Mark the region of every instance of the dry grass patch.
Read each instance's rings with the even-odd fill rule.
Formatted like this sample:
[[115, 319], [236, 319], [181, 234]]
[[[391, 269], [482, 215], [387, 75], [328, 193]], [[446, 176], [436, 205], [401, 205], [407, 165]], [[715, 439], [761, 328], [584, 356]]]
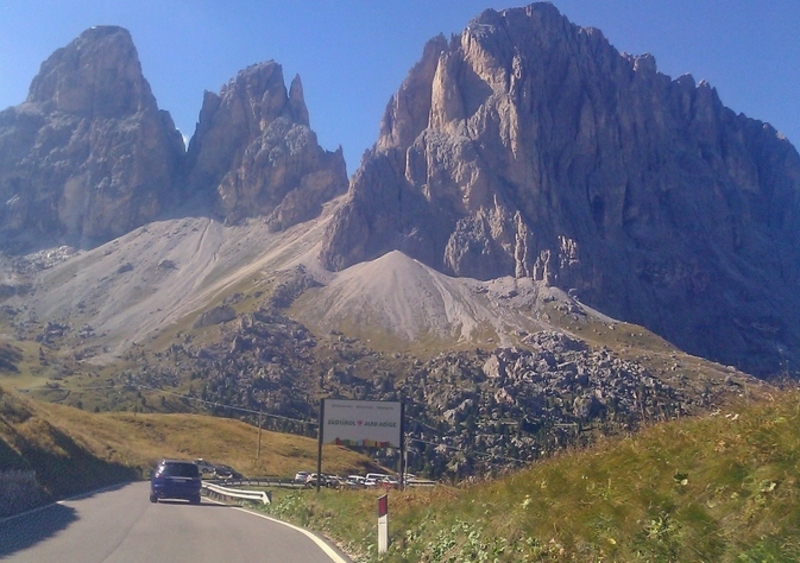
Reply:
[[[262, 430], [260, 456], [256, 459], [258, 447], [258, 428], [240, 421], [193, 414], [107, 413], [92, 414], [55, 404], [44, 404], [40, 406], [58, 420], [64, 429], [79, 437], [94, 451], [104, 451], [125, 463], [138, 466], [150, 466], [163, 456], [188, 459], [203, 458], [212, 462], [230, 465], [246, 475], [293, 475], [296, 471], [316, 466], [317, 443], [314, 439]], [[367, 459], [351, 451], [335, 447], [325, 447], [324, 456], [327, 471], [344, 472], [368, 466]]]
[[736, 406], [715, 416], [657, 424], [627, 438], [607, 439], [587, 450], [562, 453], [505, 478], [460, 489], [443, 488], [389, 493], [392, 545], [387, 556], [377, 559], [374, 506], [376, 493], [315, 495], [299, 497], [291, 493], [277, 499], [270, 511], [328, 533], [364, 561], [417, 561], [440, 562], [477, 561], [515, 562], [526, 561], [638, 561], [703, 562], [800, 561], [800, 392], [777, 394], [774, 400]]
[[[0, 456], [6, 469], [34, 470], [45, 491], [56, 498], [115, 482], [146, 477], [156, 461], [162, 457], [192, 459], [201, 457], [213, 463], [229, 465], [245, 475], [291, 477], [299, 470], [314, 470], [316, 466], [317, 441], [312, 439], [262, 430], [260, 452], [257, 458], [259, 434], [258, 428], [236, 420], [189, 414], [91, 413], [66, 406], [27, 399], [0, 388]], [[334, 446], [324, 448], [324, 471], [336, 473], [362, 473], [373, 467], [369, 459], [354, 452]]]

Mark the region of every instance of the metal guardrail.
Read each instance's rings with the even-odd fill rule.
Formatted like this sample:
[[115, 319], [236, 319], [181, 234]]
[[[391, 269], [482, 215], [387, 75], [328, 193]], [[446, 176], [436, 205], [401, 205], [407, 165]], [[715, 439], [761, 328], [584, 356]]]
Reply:
[[404, 482], [406, 487], [433, 487], [437, 485], [437, 481], [422, 479], [410, 479]]
[[[262, 477], [256, 478], [215, 479], [203, 482], [203, 487], [209, 495], [213, 497], [252, 501], [271, 504], [271, 493], [267, 491], [250, 491], [234, 488], [243, 486], [252, 487], [273, 487], [299, 489], [309, 488], [308, 483], [299, 483], [290, 479], [282, 479], [278, 477]], [[404, 484], [408, 487], [432, 487], [436, 485], [435, 481], [420, 479], [410, 479]]]
[[266, 487], [293, 488], [304, 488], [306, 483], [299, 483], [289, 479], [283, 479], [276, 477], [268, 477], [248, 478], [240, 477], [242, 478], [222, 479], [218, 478], [209, 480], [209, 482], [219, 485], [230, 486], [253, 486], [257, 487], [262, 486]]
[[214, 483], [204, 482], [202, 486], [206, 493], [213, 498], [217, 498], [222, 497], [230, 499], [245, 500], [259, 502], [266, 505], [271, 503], [271, 494], [267, 491], [250, 491], [221, 486]]

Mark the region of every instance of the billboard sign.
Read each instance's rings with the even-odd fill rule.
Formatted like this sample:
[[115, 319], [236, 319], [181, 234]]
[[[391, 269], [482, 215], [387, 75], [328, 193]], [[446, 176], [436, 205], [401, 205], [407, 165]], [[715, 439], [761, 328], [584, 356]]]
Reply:
[[402, 447], [401, 432], [402, 406], [401, 402], [345, 400], [325, 399], [322, 432], [323, 443], [333, 443], [346, 446], [381, 447]]

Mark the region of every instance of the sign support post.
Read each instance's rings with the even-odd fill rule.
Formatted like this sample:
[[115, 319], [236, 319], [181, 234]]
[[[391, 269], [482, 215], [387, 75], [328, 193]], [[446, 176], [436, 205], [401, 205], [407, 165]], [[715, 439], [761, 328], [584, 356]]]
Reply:
[[324, 423], [325, 403], [325, 399], [323, 398], [320, 403], [320, 408], [318, 432], [318, 449], [317, 468], [316, 491], [318, 494], [320, 491], [321, 484], [322, 466], [323, 434]]
[[260, 460], [260, 456], [262, 436], [262, 414], [263, 413], [259, 412], [258, 423], [258, 434], [257, 445], [256, 460]]
[[400, 407], [400, 459], [399, 463], [400, 467], [399, 476], [399, 483], [401, 491], [405, 489], [405, 475], [407, 470], [406, 467], [406, 450], [405, 427], [405, 402], [401, 402]]

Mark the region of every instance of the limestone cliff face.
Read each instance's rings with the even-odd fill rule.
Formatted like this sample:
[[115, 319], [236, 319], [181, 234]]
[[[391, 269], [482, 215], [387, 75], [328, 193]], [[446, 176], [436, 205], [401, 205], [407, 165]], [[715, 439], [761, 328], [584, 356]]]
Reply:
[[674, 80], [658, 72], [650, 55], [634, 57], [618, 53], [598, 30], [575, 27], [550, 4], [535, 4], [522, 9], [484, 12], [448, 43], [442, 36], [431, 41], [386, 110], [379, 139], [352, 179], [347, 200], [332, 222], [321, 258], [333, 270], [398, 249], [448, 274], [486, 279], [502, 276], [533, 277], [576, 292], [581, 299], [609, 314], [648, 326], [686, 349], [762, 373], [778, 372], [788, 357], [800, 357], [800, 334], [796, 321], [800, 308], [800, 158], [791, 144], [768, 125], [724, 108], [714, 88], [687, 75]]
[[188, 156], [190, 173], [188, 183], [191, 190], [211, 192], [215, 212], [233, 224], [246, 217], [265, 215], [272, 228], [279, 230], [316, 216], [324, 202], [346, 191], [348, 181], [342, 151], [330, 152], [322, 150], [309, 126], [309, 118], [299, 77], [295, 77], [287, 94], [281, 66], [271, 61], [246, 68], [218, 94], [206, 92], [196, 131], [189, 146]]
[[27, 100], [19, 106], [0, 112], [0, 231], [6, 245], [27, 243], [33, 239], [65, 241], [75, 245], [96, 244], [123, 234], [155, 218], [171, 201], [174, 181], [179, 171], [184, 150], [182, 140], [168, 113], [159, 110], [148, 83], [143, 77], [136, 50], [127, 31], [117, 27], [97, 27], [88, 30], [66, 47], [58, 50], [44, 63], [31, 85]]
[[246, 68], [218, 94], [206, 93], [196, 132], [186, 154], [181, 137], [168, 114], [158, 109], [129, 33], [120, 27], [94, 27], [44, 61], [24, 104], [0, 112], [0, 248], [20, 251], [32, 246], [63, 243], [79, 246], [92, 246], [120, 236], [148, 222], [197, 194], [210, 195], [212, 211], [232, 223], [251, 216], [266, 216], [272, 228], [281, 229], [316, 216], [324, 202], [346, 191], [348, 182], [342, 151], [325, 152], [311, 129], [299, 76], [286, 91], [281, 67], [272, 61]]

